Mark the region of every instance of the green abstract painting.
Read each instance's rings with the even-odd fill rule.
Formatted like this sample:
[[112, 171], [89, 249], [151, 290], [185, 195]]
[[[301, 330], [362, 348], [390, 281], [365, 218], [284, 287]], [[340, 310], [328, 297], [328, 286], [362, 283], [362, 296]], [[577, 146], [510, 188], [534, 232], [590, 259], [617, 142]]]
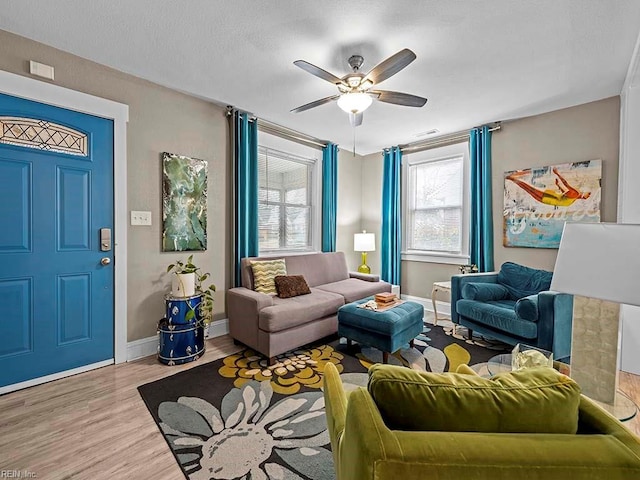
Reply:
[[207, 161], [196, 159], [164, 152], [162, 156], [163, 174], [163, 251], [201, 251], [207, 249]]

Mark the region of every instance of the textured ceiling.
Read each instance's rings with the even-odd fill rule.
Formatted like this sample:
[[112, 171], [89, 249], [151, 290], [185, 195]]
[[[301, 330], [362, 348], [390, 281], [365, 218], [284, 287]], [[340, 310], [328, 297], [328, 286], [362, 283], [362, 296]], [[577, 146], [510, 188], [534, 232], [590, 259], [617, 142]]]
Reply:
[[404, 47], [413, 50], [418, 58], [401, 72], [383, 83], [381, 88], [415, 94], [429, 98], [425, 107], [415, 109], [376, 102], [365, 112], [363, 125], [355, 129], [357, 153], [368, 154], [388, 146], [429, 138], [417, 134], [437, 128], [441, 134], [467, 129], [486, 122], [523, 117], [620, 94], [640, 27], [640, 0], [455, 0], [322, 1], [184, 0], [59, 0], [47, 2], [35, 0], [3, 0], [0, 12], [0, 29], [7, 30], [145, 79], [225, 105], [233, 105], [276, 123], [352, 149], [354, 132], [345, 113], [332, 103], [295, 115], [288, 111], [296, 106], [336, 93], [335, 87], [293, 66], [293, 60], [304, 59], [339, 76], [348, 72], [347, 58], [354, 53], [364, 56], [363, 72]]

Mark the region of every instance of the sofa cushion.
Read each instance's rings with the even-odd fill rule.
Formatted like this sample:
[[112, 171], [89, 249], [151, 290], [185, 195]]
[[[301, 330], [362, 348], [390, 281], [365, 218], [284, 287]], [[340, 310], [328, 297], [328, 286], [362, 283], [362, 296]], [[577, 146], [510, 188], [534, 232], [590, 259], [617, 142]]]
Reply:
[[[323, 284], [330, 283], [349, 278], [348, 270], [345, 257], [344, 252], [328, 252], [324, 253], [316, 253], [297, 255], [288, 255], [285, 259], [287, 275], [304, 275], [308, 285], [312, 288]], [[251, 267], [251, 261], [271, 260], [273, 258], [265, 257], [246, 257], [241, 260], [241, 276], [242, 284], [245, 288], [254, 289], [254, 279]]]
[[421, 372], [398, 366], [376, 364], [370, 368], [368, 389], [388, 427], [395, 430], [466, 432], [523, 433], [546, 433], [573, 434], [577, 433], [580, 398], [580, 388], [573, 380], [551, 368], [535, 368], [519, 371], [501, 373], [489, 379], [467, 374]]
[[525, 320], [536, 322], [538, 321], [539, 314], [538, 307], [538, 294], [534, 294], [520, 299], [516, 302], [515, 307], [515, 312], [517, 316]]
[[274, 280], [277, 275], [286, 275], [287, 273], [285, 261], [284, 259], [274, 259], [272, 260], [255, 260], [250, 262], [253, 273], [254, 283], [254, 290], [261, 293], [270, 294], [275, 294], [277, 293]]
[[274, 281], [276, 288], [278, 297], [283, 298], [289, 298], [301, 295], [310, 294], [311, 292], [307, 283], [303, 275], [280, 275], [275, 277]]
[[508, 290], [512, 299], [515, 300], [544, 291], [549, 290], [552, 278], [552, 272], [532, 268], [510, 262], [505, 262], [501, 267], [500, 271], [497, 278], [498, 283], [504, 285]]
[[457, 313], [475, 322], [507, 333], [511, 336], [517, 336], [523, 338], [530, 339], [537, 338], [537, 324], [533, 322], [518, 317], [515, 312], [515, 300], [508, 300], [481, 302], [463, 299], [456, 302], [456, 309]]
[[379, 282], [380, 280], [380, 276], [375, 274], [369, 274], [358, 272], [349, 271], [349, 277], [370, 282]]
[[371, 282], [354, 278], [349, 278], [347, 279], [317, 286], [318, 289], [342, 295], [347, 303], [353, 302], [378, 293], [387, 292], [391, 292], [391, 284], [384, 282]]
[[336, 314], [338, 308], [344, 304], [344, 297], [333, 293], [323, 291], [315, 288], [311, 288], [311, 294], [283, 299], [276, 296], [273, 297], [273, 305], [262, 309], [259, 313], [259, 328], [264, 331], [269, 332], [275, 332], [283, 330]]
[[465, 299], [480, 301], [495, 301], [508, 299], [510, 294], [507, 288], [499, 284], [475, 282], [465, 284], [462, 290], [462, 298]]

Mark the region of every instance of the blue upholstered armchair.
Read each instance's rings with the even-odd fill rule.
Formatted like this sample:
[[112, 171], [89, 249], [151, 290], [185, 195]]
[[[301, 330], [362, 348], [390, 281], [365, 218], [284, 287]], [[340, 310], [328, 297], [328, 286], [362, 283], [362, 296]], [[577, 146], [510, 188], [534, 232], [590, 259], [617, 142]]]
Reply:
[[467, 327], [470, 335], [474, 331], [513, 345], [521, 343], [552, 351], [556, 360], [570, 356], [573, 299], [571, 295], [549, 291], [553, 272], [535, 269], [506, 261], [498, 272], [453, 275], [452, 279], [451, 294], [451, 318], [454, 323]]

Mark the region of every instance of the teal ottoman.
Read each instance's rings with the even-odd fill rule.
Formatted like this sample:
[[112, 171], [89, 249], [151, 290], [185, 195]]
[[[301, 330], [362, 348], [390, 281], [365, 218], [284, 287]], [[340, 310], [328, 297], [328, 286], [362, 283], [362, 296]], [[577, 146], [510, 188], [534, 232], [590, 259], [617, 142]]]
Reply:
[[386, 311], [379, 312], [357, 307], [358, 305], [369, 301], [374, 297], [369, 297], [344, 305], [338, 311], [338, 335], [347, 338], [349, 344], [353, 341], [379, 349], [383, 352], [383, 363], [387, 363], [389, 353], [393, 353], [409, 342], [413, 347], [413, 339], [423, 331], [423, 320], [424, 310], [422, 305], [415, 302], [407, 301]]

